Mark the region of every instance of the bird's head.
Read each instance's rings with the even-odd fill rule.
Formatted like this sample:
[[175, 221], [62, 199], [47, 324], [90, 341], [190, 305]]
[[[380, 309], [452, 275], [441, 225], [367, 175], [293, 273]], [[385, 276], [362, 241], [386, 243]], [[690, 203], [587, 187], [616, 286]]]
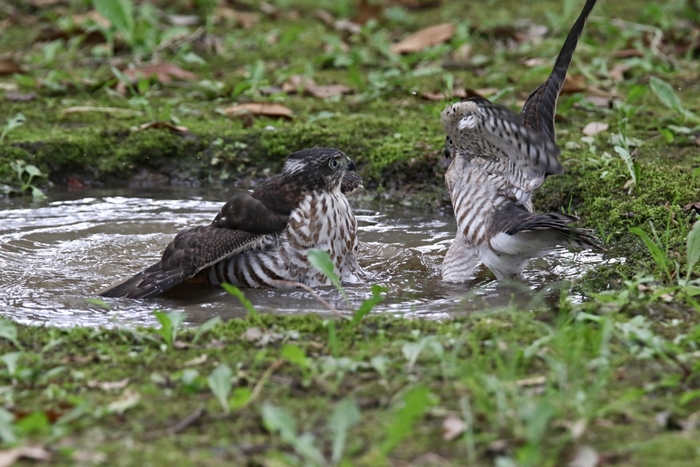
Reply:
[[[361, 178], [356, 173], [356, 165], [347, 155], [338, 149], [317, 147], [303, 150], [293, 153], [288, 156], [282, 172], [283, 176], [297, 179], [311, 190], [323, 189], [329, 191], [339, 190], [347, 184], [351, 191], [361, 186]], [[348, 173], [352, 173], [347, 183], [343, 183], [344, 176]]]

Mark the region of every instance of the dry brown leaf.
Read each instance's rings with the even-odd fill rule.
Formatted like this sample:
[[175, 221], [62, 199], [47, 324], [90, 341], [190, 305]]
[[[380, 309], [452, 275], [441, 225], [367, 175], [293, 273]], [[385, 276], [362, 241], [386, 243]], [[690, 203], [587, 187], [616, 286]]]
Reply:
[[700, 201], [692, 203], [685, 205], [683, 209], [687, 211], [694, 210], [697, 212], [700, 212]]
[[298, 75], [293, 75], [282, 86], [282, 91], [289, 93], [304, 92], [318, 98], [326, 98], [351, 92], [351, 88], [347, 86], [338, 84], [334, 85], [317, 85], [313, 79]]
[[74, 106], [64, 109], [62, 112], [63, 115], [78, 113], [100, 112], [105, 113], [112, 115], [128, 117], [142, 115], [142, 112], [130, 109], [110, 107], [82, 106]]
[[357, 15], [353, 18], [353, 22], [361, 24], [364, 24], [371, 19], [375, 19], [379, 17], [381, 13], [382, 9], [382, 5], [377, 1], [371, 2], [367, 0], [359, 0], [356, 7], [357, 9]]
[[[419, 95], [424, 98], [433, 101], [439, 101], [458, 98], [463, 99], [471, 97], [484, 97], [484, 94], [480, 93], [478, 90], [474, 90], [465, 88], [457, 88], [459, 89], [454, 89], [451, 95], [439, 92], [424, 92]], [[490, 88], [485, 90], [490, 90]]]
[[0, 75], [10, 75], [18, 73], [24, 73], [24, 72], [20, 65], [15, 62], [12, 58], [4, 58], [0, 60]]
[[526, 378], [516, 381], [516, 383], [519, 387], [540, 386], [545, 384], [547, 379], [545, 376], [536, 376], [534, 377]]
[[[128, 68], [122, 71], [124, 75], [134, 81], [141, 79], [146, 79], [154, 77], [161, 83], [169, 83], [173, 78], [183, 80], [195, 80], [197, 75], [171, 63], [165, 62], [155, 64], [145, 66], [138, 68]], [[116, 86], [116, 90], [122, 94], [126, 94], [126, 84], [120, 80]]]
[[258, 116], [279, 117], [290, 119], [293, 117], [293, 111], [284, 105], [273, 103], [245, 103], [243, 104], [239, 104], [223, 109], [225, 114], [232, 117], [244, 117], [250, 115]]
[[170, 82], [172, 78], [184, 80], [192, 80], [196, 79], [196, 75], [189, 71], [185, 70], [178, 66], [168, 62], [163, 62], [145, 66], [138, 68], [130, 68], [123, 70], [124, 75], [132, 79], [156, 77], [160, 82], [165, 83]]
[[631, 67], [631, 65], [622, 63], [617, 63], [619, 64], [614, 65], [612, 69], [609, 72], [610, 77], [615, 81], [621, 81], [624, 77], [624, 73], [628, 71]]
[[609, 108], [611, 103], [611, 99], [610, 97], [595, 95], [589, 95], [585, 97], [582, 101], [589, 102], [596, 107], [605, 108]]
[[335, 29], [340, 32], [346, 32], [352, 35], [361, 33], [361, 24], [356, 23], [349, 20], [343, 19], [335, 22], [334, 25]]
[[453, 415], [449, 415], [443, 422], [443, 439], [450, 441], [454, 439], [466, 430], [466, 423], [461, 419]]
[[335, 20], [332, 15], [328, 11], [320, 9], [318, 9], [314, 11], [314, 16], [320, 20], [326, 25], [333, 28]]
[[230, 7], [216, 7], [216, 16], [233, 22], [239, 25], [245, 29], [249, 29], [259, 22], [260, 19], [258, 15], [254, 13], [242, 12], [231, 9]]
[[132, 130], [139, 131], [151, 129], [169, 129], [177, 132], [184, 133], [189, 132], [188, 128], [184, 126], [180, 126], [174, 125], [168, 122], [162, 121], [155, 121], [146, 123], [132, 129]]
[[38, 96], [35, 92], [26, 93], [22, 93], [15, 91], [8, 91], [5, 95], [5, 100], [12, 102], [28, 102], [36, 99]]
[[458, 48], [454, 51], [452, 55], [455, 60], [463, 62], [467, 62], [471, 55], [472, 48], [470, 44], [463, 44]]
[[197, 357], [184, 363], [183, 366], [194, 366], [202, 364], [206, 362], [208, 358], [208, 354], [203, 354], [199, 357]]
[[452, 23], [444, 23], [434, 26], [428, 27], [410, 35], [401, 41], [391, 46], [391, 51], [398, 54], [415, 52], [420, 51], [447, 41], [453, 37], [456, 25]]
[[167, 14], [166, 17], [169, 23], [175, 26], [188, 27], [199, 25], [203, 21], [200, 17], [196, 15], [185, 15], [171, 14]]
[[567, 75], [562, 89], [561, 94], [567, 94], [579, 92], [586, 90], [585, 79], [584, 75]]
[[528, 67], [534, 67], [544, 65], [546, 65], [550, 62], [546, 59], [540, 58], [532, 58], [525, 60], [523, 63]]
[[101, 27], [105, 28], [109, 28], [110, 24], [110, 21], [101, 15], [97, 11], [93, 10], [85, 14], [77, 14], [72, 16], [73, 24], [77, 25], [86, 26], [90, 25], [86, 23], [92, 22]]
[[42, 447], [36, 446], [21, 446], [3, 451], [0, 451], [0, 467], [9, 467], [15, 464], [20, 458], [26, 458], [38, 461], [44, 461], [46, 462], [51, 460], [51, 454]]
[[585, 136], [593, 136], [604, 131], [608, 130], [609, 126], [607, 123], [599, 122], [591, 122], [586, 124], [582, 131]]
[[247, 329], [244, 333], [242, 333], [241, 337], [249, 342], [255, 343], [255, 345], [260, 346], [265, 346], [270, 343], [278, 341], [284, 337], [283, 334], [277, 333], [267, 329], [262, 329], [258, 327], [252, 327]]
[[568, 467], [597, 467], [600, 457], [595, 449], [589, 446], [580, 446], [577, 450], [572, 461], [568, 463]]
[[585, 418], [581, 418], [575, 422], [569, 427], [571, 435], [574, 440], [578, 440], [585, 433], [588, 423]]
[[87, 385], [90, 388], [98, 388], [104, 390], [116, 390], [125, 388], [128, 384], [130, 380], [128, 377], [120, 381], [109, 382], [89, 381], [88, 380]]
[[623, 49], [625, 50], [620, 50], [613, 52], [613, 57], [618, 58], [630, 58], [634, 57], [643, 58], [645, 54], [641, 51], [637, 49]]

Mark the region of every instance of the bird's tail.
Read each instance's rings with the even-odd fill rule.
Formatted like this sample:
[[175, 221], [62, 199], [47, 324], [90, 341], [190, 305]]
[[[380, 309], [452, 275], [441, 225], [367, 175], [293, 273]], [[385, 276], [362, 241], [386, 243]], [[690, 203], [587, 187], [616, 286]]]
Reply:
[[104, 297], [122, 297], [134, 299], [143, 299], [152, 298], [161, 294], [181, 283], [185, 278], [181, 270], [173, 270], [163, 271], [161, 267], [160, 261], [122, 283], [114, 286], [98, 294]]
[[559, 246], [588, 249], [599, 251], [604, 250], [597, 238], [593, 235], [591, 230], [573, 227], [571, 223], [578, 221], [576, 216], [560, 213], [533, 214], [517, 205], [498, 214], [492, 228], [497, 232], [491, 239], [491, 246], [496, 250], [503, 253], [517, 255], [530, 255], [535, 256]]
[[525, 125], [545, 135], [553, 142], [555, 138], [554, 119], [556, 110], [557, 100], [566, 79], [566, 75], [579, 39], [584, 27], [586, 20], [596, 3], [596, 0], [586, 0], [583, 10], [572, 27], [558, 55], [551, 73], [547, 80], [531, 93], [523, 107], [521, 115]]

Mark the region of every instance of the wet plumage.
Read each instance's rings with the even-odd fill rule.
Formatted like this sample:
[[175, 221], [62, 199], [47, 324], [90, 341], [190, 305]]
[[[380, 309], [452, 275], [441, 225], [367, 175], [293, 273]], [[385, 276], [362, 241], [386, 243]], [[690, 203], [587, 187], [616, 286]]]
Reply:
[[568, 68], [586, 20], [596, 2], [587, 0], [582, 12], [569, 33], [548, 79], [530, 95], [519, 115], [481, 98], [470, 98], [449, 106], [442, 112], [441, 121], [447, 133], [446, 147], [453, 159], [445, 175], [459, 229], [442, 265], [442, 279], [451, 282], [463, 282], [472, 278], [475, 268], [482, 263], [500, 279], [518, 277], [530, 259], [545, 254], [558, 246], [599, 249], [595, 238], [587, 230], [574, 228], [570, 224], [578, 220], [575, 216], [559, 213], [537, 214], [532, 212], [531, 193], [542, 184], [546, 176], [560, 174], [564, 171], [558, 159], [560, 151], [555, 142], [554, 118], [557, 100], [563, 86]]
[[161, 260], [128, 280], [99, 294], [107, 297], [152, 298], [187, 280], [215, 284], [225, 282], [244, 287], [281, 287], [289, 285], [289, 281], [300, 282], [309, 286], [330, 285], [328, 279], [309, 264], [306, 253], [309, 248], [316, 248], [328, 252], [338, 274], [344, 282], [356, 282], [361, 271], [357, 261], [357, 224], [345, 194], [360, 188], [362, 180], [355, 170], [355, 163], [339, 150], [330, 148], [312, 148], [290, 154], [281, 173], [266, 180], [252, 192], [236, 196], [227, 202], [211, 224], [181, 231], [164, 251]]

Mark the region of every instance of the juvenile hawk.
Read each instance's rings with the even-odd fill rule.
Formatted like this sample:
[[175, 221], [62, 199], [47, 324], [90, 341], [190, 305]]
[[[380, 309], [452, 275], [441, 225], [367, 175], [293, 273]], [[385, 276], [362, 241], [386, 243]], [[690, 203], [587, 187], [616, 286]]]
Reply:
[[357, 262], [357, 223], [345, 194], [359, 188], [363, 182], [355, 170], [355, 163], [341, 151], [331, 148], [312, 148], [293, 153], [288, 156], [281, 174], [269, 178], [252, 192], [236, 196], [227, 202], [211, 224], [181, 231], [164, 251], [161, 260], [128, 280], [101, 293], [104, 297], [125, 297], [138, 299], [154, 297], [185, 281], [192, 279], [213, 284], [225, 282], [244, 287], [285, 286], [284, 281], [296, 281], [310, 286], [331, 285], [326, 276], [314, 269], [307, 260], [307, 250], [313, 247], [328, 252], [342, 282], [357, 282], [361, 270]]
[[581, 13], [569, 33], [548, 79], [530, 95], [519, 115], [481, 98], [470, 98], [449, 106], [442, 112], [441, 121], [447, 133], [446, 149], [453, 158], [445, 176], [458, 224], [458, 232], [442, 264], [442, 279], [449, 282], [463, 282], [472, 278], [474, 270], [481, 262], [500, 279], [517, 277], [531, 259], [545, 254], [559, 245], [586, 248], [600, 248], [588, 231], [567, 225], [578, 220], [575, 216], [561, 213], [536, 214], [532, 212], [531, 194], [550, 175], [560, 174], [564, 171], [558, 159], [560, 151], [555, 142], [554, 118], [557, 99], [562, 89], [571, 60], [586, 20], [597, 1], [587, 0]]

